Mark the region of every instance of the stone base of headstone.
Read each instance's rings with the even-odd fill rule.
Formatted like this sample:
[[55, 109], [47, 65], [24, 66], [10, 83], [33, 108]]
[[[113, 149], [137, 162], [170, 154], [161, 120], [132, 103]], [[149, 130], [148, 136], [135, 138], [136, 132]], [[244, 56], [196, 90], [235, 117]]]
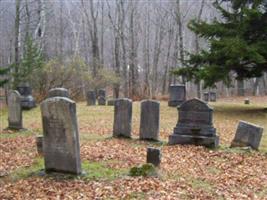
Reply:
[[168, 101], [168, 106], [171, 107], [176, 107], [182, 104], [184, 101]]
[[11, 131], [27, 131], [27, 129], [19, 126], [9, 126], [4, 129], [6, 131], [10, 130]]
[[36, 143], [37, 151], [39, 155], [43, 155], [43, 136], [36, 136]]
[[161, 159], [161, 154], [160, 149], [154, 148], [152, 147], [148, 147], [147, 150], [147, 163], [150, 163], [157, 167], [160, 165]]
[[214, 148], [218, 147], [219, 143], [219, 137], [217, 136], [211, 137], [201, 136], [183, 135], [174, 134], [169, 136], [169, 140], [168, 144], [170, 145], [181, 144], [187, 144], [203, 146], [207, 147]]
[[107, 105], [110, 106], [114, 106], [115, 102], [115, 99], [111, 99], [107, 101]]

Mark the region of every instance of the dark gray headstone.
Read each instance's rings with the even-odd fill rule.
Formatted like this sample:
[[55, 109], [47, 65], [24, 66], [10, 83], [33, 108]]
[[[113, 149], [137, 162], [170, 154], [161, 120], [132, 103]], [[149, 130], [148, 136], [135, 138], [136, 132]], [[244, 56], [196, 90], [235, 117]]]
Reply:
[[209, 102], [210, 98], [210, 96], [209, 92], [205, 92], [203, 95], [203, 97], [205, 102]]
[[249, 105], [250, 103], [250, 101], [247, 97], [244, 101], [244, 104]]
[[173, 134], [169, 136], [169, 144], [187, 144], [202, 145], [208, 147], [217, 147], [219, 143], [219, 138], [216, 134], [216, 130], [213, 126], [213, 109], [209, 107], [206, 103], [196, 98], [184, 102], [178, 109], [179, 111], [179, 119]]
[[102, 97], [106, 98], [106, 90], [104, 89], [99, 89], [98, 92], [98, 97], [102, 96]]
[[53, 97], [47, 99], [41, 103], [41, 109], [43, 128], [44, 133], [43, 144], [43, 148], [45, 164], [45, 168], [47, 172], [53, 171], [60, 172], [64, 172], [76, 174], [80, 174], [81, 172], [80, 148], [79, 141], [79, 137], [76, 114], [76, 106], [75, 102], [67, 98], [63, 97]]
[[53, 97], [65, 97], [70, 98], [69, 91], [67, 89], [63, 88], [52, 88], [54, 89], [50, 89], [48, 93], [48, 98]]
[[169, 93], [170, 93], [169, 97], [168, 106], [175, 107], [176, 107], [181, 104], [186, 100], [186, 90], [185, 85], [170, 85], [169, 88]]
[[216, 92], [210, 92], [209, 95], [209, 100], [212, 102], [216, 102], [217, 98]]
[[110, 106], [114, 106], [115, 102], [115, 99], [110, 99], [107, 101], [107, 105]]
[[96, 105], [96, 92], [92, 90], [90, 91], [88, 91], [86, 95], [87, 104], [88, 106], [92, 105]]
[[140, 130], [140, 139], [151, 140], [159, 140], [159, 129], [160, 109], [160, 104], [158, 101], [150, 100], [145, 100], [141, 102], [141, 111]]
[[43, 136], [42, 135], [40, 136], [36, 136], [36, 143], [37, 151], [39, 155], [43, 155]]
[[30, 109], [36, 107], [36, 103], [35, 100], [32, 95], [32, 89], [29, 85], [29, 84], [24, 83], [26, 84], [20, 84], [17, 88], [17, 89], [21, 96], [21, 103], [22, 109]]
[[22, 120], [22, 115], [21, 100], [21, 96], [18, 91], [14, 90], [10, 91], [9, 90], [8, 97], [8, 129], [12, 129], [17, 130], [23, 129]]
[[161, 160], [161, 154], [160, 149], [154, 148], [152, 147], [148, 147], [147, 150], [147, 163], [150, 163], [157, 167], [160, 166]]
[[246, 147], [248, 146], [252, 148], [257, 150], [259, 147], [263, 132], [263, 128], [254, 124], [249, 123], [244, 121], [240, 121], [237, 128], [235, 136], [231, 144], [231, 147]]
[[106, 105], [106, 101], [105, 97], [101, 96], [99, 96], [98, 99], [98, 105]]
[[118, 99], [115, 101], [114, 110], [114, 117], [113, 132], [113, 136], [116, 137], [131, 137], [131, 133], [132, 115], [132, 102], [131, 100], [126, 98], [121, 98], [123, 99]]

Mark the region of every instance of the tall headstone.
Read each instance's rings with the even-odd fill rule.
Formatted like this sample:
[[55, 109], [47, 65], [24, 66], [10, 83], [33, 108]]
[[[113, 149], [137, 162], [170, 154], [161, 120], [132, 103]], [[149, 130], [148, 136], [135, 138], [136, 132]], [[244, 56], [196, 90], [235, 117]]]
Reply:
[[90, 91], [88, 91], [86, 96], [87, 102], [87, 104], [88, 106], [92, 105], [96, 105], [96, 92], [92, 90]]
[[20, 84], [17, 88], [17, 89], [21, 96], [21, 103], [22, 109], [30, 109], [35, 107], [36, 105], [35, 100], [32, 95], [32, 89], [29, 84], [25, 83], [24, 84]]
[[63, 88], [53, 88], [49, 90], [48, 94], [48, 98], [53, 97], [63, 97], [70, 98], [69, 91], [67, 89]]
[[75, 174], [80, 174], [81, 170], [80, 149], [78, 128], [76, 114], [76, 106], [75, 102], [67, 98], [63, 97], [53, 97], [47, 99], [41, 103], [41, 109], [43, 129], [44, 133], [43, 144], [43, 149], [45, 164], [45, 168], [47, 172], [55, 171], [56, 172], [63, 172]]
[[217, 98], [216, 92], [209, 92], [209, 98], [210, 102], [216, 102]]
[[132, 100], [126, 98], [123, 98], [115, 100], [114, 111], [114, 117], [113, 132], [113, 136], [116, 137], [126, 137], [130, 138], [131, 136], [132, 115]]
[[169, 144], [187, 144], [200, 145], [208, 147], [217, 147], [219, 143], [219, 138], [216, 134], [216, 130], [213, 126], [213, 109], [209, 107], [206, 103], [196, 98], [184, 102], [178, 109], [179, 111], [179, 119], [177, 124], [172, 135], [169, 136]]
[[169, 88], [169, 94], [170, 92], [169, 97], [168, 106], [175, 107], [183, 103], [186, 99], [186, 90], [185, 85], [170, 85]]
[[141, 102], [141, 111], [140, 130], [140, 139], [149, 140], [159, 140], [159, 130], [160, 110], [160, 104], [158, 101], [150, 100], [145, 100]]
[[99, 89], [98, 92], [98, 99], [97, 97], [98, 101], [98, 105], [106, 105], [106, 90], [102, 89]]
[[210, 98], [210, 96], [209, 92], [205, 92], [203, 95], [203, 97], [205, 102], [209, 102]]
[[254, 124], [243, 121], [240, 121], [237, 128], [235, 136], [231, 144], [231, 147], [246, 147], [248, 146], [252, 148], [257, 150], [259, 147], [263, 132], [263, 128]]
[[18, 91], [14, 90], [11, 90], [8, 94], [8, 129], [18, 130], [23, 129], [22, 115], [21, 100], [21, 96]]

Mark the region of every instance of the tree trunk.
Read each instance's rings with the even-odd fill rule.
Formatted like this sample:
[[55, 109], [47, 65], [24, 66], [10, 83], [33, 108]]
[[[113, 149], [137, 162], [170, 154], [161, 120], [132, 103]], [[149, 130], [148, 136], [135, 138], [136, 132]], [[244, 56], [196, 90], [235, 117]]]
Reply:
[[16, 8], [15, 25], [15, 40], [14, 57], [15, 60], [14, 71], [15, 74], [13, 82], [13, 86], [15, 89], [19, 81], [18, 78], [19, 78], [18, 74], [19, 72], [19, 68], [20, 50], [20, 12], [21, 0], [16, 0]]

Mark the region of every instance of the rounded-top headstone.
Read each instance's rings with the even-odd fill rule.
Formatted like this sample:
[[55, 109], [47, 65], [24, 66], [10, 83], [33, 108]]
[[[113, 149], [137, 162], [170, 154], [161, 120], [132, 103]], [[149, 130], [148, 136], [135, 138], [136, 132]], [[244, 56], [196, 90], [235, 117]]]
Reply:
[[8, 128], [11, 129], [18, 130], [23, 129], [22, 122], [22, 115], [21, 100], [21, 96], [18, 91], [14, 90], [13, 90], [8, 93]]
[[69, 91], [67, 89], [63, 88], [52, 88], [54, 89], [50, 89], [48, 93], [48, 98], [55, 97], [63, 97], [70, 98]]

